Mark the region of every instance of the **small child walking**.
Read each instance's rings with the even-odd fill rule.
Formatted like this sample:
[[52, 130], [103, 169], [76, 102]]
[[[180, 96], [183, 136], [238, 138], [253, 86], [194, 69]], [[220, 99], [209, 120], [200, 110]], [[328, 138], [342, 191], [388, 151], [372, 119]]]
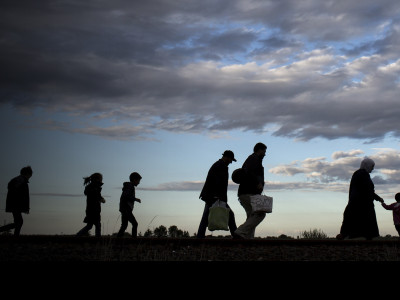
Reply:
[[136, 198], [135, 191], [135, 187], [139, 184], [141, 179], [142, 179], [141, 175], [136, 172], [132, 172], [129, 177], [130, 182], [124, 182], [123, 184], [122, 193], [120, 199], [119, 211], [121, 212], [121, 226], [119, 231], [116, 237], [123, 237], [124, 233], [127, 228], [129, 221], [132, 225], [132, 237], [135, 238], [137, 237], [137, 230], [138, 224], [133, 214], [134, 203], [135, 201], [141, 203], [140, 199]]
[[383, 202], [381, 204], [385, 209], [394, 211], [393, 212], [393, 219], [394, 225], [400, 237], [400, 193], [395, 194], [395, 198], [396, 202], [389, 205], [388, 205]]
[[101, 193], [103, 182], [102, 183], [103, 177], [101, 173], [94, 173], [88, 177], [84, 177], [84, 182], [85, 188], [84, 193], [87, 197], [86, 204], [86, 215], [83, 222], [88, 224], [80, 230], [77, 234], [77, 236], [87, 235], [94, 225], [95, 227], [95, 236], [100, 238], [101, 234], [101, 203], [105, 203], [105, 199], [102, 197]]

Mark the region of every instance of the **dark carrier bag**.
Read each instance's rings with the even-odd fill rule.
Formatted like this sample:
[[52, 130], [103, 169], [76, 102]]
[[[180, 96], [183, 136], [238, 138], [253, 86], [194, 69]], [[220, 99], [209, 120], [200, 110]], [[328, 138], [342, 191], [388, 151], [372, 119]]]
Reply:
[[237, 184], [240, 184], [241, 183], [241, 179], [243, 175], [244, 171], [242, 168], [237, 168], [239, 169], [234, 170], [231, 176], [232, 177], [232, 181]]

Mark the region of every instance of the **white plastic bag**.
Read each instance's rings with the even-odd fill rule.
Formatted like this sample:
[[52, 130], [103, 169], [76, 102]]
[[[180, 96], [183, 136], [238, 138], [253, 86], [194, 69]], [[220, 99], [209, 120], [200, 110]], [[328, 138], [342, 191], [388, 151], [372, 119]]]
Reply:
[[271, 213], [272, 211], [273, 198], [265, 195], [254, 195], [250, 196], [250, 201], [252, 208], [253, 212], [260, 212]]

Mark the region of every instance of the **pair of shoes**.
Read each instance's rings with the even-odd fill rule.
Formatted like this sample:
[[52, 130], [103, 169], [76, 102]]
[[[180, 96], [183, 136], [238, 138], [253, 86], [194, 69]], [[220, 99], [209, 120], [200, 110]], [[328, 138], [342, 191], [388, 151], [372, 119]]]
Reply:
[[342, 240], [346, 237], [341, 234], [338, 234], [336, 237], [337, 240]]

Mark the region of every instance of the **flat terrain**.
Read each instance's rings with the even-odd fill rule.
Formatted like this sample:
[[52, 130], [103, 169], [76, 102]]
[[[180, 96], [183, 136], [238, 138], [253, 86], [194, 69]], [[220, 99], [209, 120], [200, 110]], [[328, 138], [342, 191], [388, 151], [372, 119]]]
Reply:
[[396, 239], [381, 239], [369, 241], [363, 240], [353, 240], [317, 239], [312, 240], [300, 239], [270, 239], [234, 240], [227, 238], [208, 238], [204, 239], [184, 238], [141, 238], [133, 239], [129, 237], [120, 238], [105, 236], [100, 238], [92, 237], [58, 236], [43, 236], [29, 235], [17, 237], [2, 235], [0, 239], [0, 262], [122, 262], [199, 262], [220, 261], [253, 262], [302, 262], [306, 261], [327, 262], [338, 262], [371, 261], [375, 262], [390, 261], [400, 261], [400, 241]]

